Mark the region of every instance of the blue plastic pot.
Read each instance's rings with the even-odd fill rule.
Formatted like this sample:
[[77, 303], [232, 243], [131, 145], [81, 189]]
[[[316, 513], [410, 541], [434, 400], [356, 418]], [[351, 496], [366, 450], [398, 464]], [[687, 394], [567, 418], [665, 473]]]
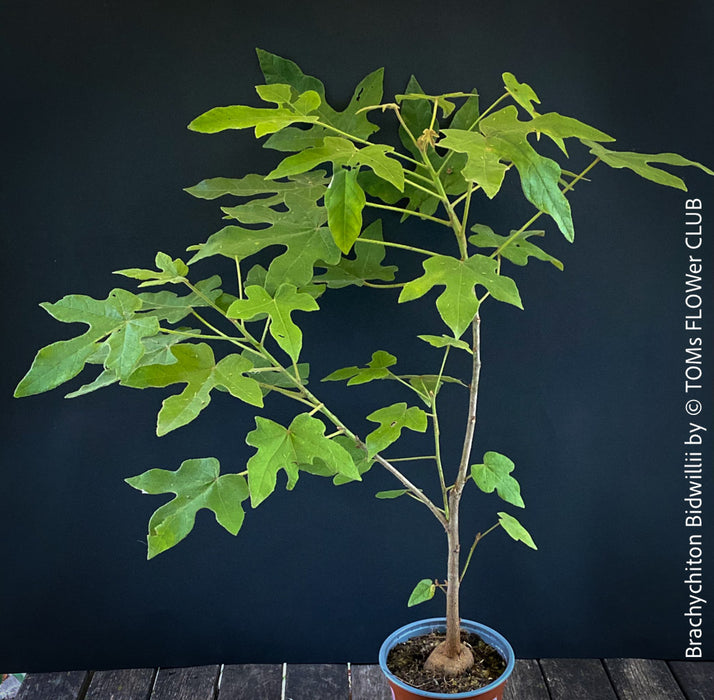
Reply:
[[379, 654], [379, 664], [389, 683], [394, 700], [412, 700], [422, 698], [437, 698], [443, 700], [455, 700], [471, 698], [482, 700], [502, 700], [506, 682], [513, 670], [515, 662], [515, 657], [512, 647], [504, 637], [493, 629], [479, 623], [461, 619], [461, 628], [469, 632], [476, 633], [487, 643], [497, 650], [505, 660], [507, 665], [503, 674], [494, 682], [477, 690], [453, 694], [437, 693], [418, 690], [408, 685], [391, 673], [387, 667], [387, 655], [394, 646], [411, 638], [427, 634], [434, 631], [445, 632], [446, 626], [446, 618], [432, 618], [411, 623], [393, 632], [382, 644]]

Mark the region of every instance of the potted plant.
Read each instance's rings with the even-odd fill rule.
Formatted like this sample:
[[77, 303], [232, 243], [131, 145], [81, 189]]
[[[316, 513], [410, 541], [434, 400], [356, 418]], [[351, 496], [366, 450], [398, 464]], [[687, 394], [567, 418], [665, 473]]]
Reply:
[[[389, 636], [379, 655], [395, 697], [500, 697], [515, 660], [509, 645], [497, 632], [461, 618], [459, 588], [479, 541], [498, 529], [535, 550], [531, 535], [511, 511], [499, 510], [463, 549], [458, 517], [463, 492], [473, 486], [517, 509], [524, 506], [511, 459], [490, 449], [472, 457], [481, 362], [481, 306], [491, 299], [522, 308], [521, 296], [507, 266], [522, 266], [534, 258], [562, 269], [562, 263], [535, 243], [545, 232], [533, 227], [538, 220], [549, 221], [571, 243], [575, 236], [568, 195], [599, 164], [628, 169], [661, 185], [686, 189], [681, 179], [657, 166], [695, 166], [713, 175], [705, 166], [672, 153], [653, 155], [610, 150], [611, 136], [574, 118], [537, 110], [540, 102], [532, 88], [504, 72], [504, 92], [483, 110], [476, 91], [426, 95], [413, 77], [393, 102], [383, 102], [381, 69], [361, 80], [348, 106], [339, 112], [326, 103], [323, 83], [303, 73], [295, 63], [261, 50], [257, 51], [265, 82], [255, 88], [264, 105], [217, 107], [195, 118], [188, 128], [203, 133], [250, 128], [272, 150], [268, 174], [204, 180], [187, 191], [202, 199], [233, 199], [220, 208], [228, 224], [191, 250], [188, 261], [158, 252], [154, 269], [131, 268], [116, 273], [139, 282], [139, 292], [114, 288], [104, 300], [75, 294], [41, 306], [60, 322], [87, 324], [85, 332], [42, 348], [14, 394], [20, 398], [53, 389], [95, 366], [94, 378], [67, 394], [73, 398], [113, 384], [140, 389], [179, 385], [158, 412], [157, 433], [160, 437], [193, 421], [208, 406], [214, 389], [261, 410], [277, 394], [293, 400], [298, 411], [287, 427], [259, 414], [245, 441], [255, 450], [242, 471], [222, 474], [217, 458], [187, 458], [176, 471], [155, 468], [126, 481], [146, 494], [176, 494], [151, 517], [148, 530], [149, 559], [177, 544], [192, 530], [197, 510], [208, 508], [225, 529], [236, 535], [243, 524], [246, 502], [257, 508], [275, 490], [281, 470], [291, 490], [302, 473], [331, 478], [336, 485], [357, 481], [375, 464], [394, 476], [396, 489], [377, 493], [378, 499], [410, 498], [418, 502], [443, 531], [447, 546], [447, 576], [418, 581], [407, 603], [412, 606], [445, 592], [445, 618], [417, 622]], [[416, 329], [414, 335], [433, 349], [434, 364], [421, 373], [399, 373], [395, 356], [376, 348], [361, 366], [321, 369], [322, 380], [357, 385], [380, 380], [397, 395], [365, 416], [365, 425], [348, 425], [308, 381], [308, 366], [302, 354], [301, 314], [319, 311], [321, 296], [354, 285], [373, 288], [375, 304], [414, 302], [436, 288], [436, 309], [445, 329], [439, 336]], [[497, 198], [506, 178], [517, 178], [533, 213], [521, 226], [500, 234], [481, 221], [479, 200]], [[446, 384], [465, 392], [464, 439], [458, 464], [442, 459], [438, 399]], [[428, 640], [423, 672], [432, 679], [417, 691], [387, 657], [397, 644], [437, 630], [441, 637]], [[591, 156], [579, 173], [566, 169], [540, 150], [568, 153], [565, 141], [582, 143]], [[217, 274], [197, 281], [191, 269], [199, 260], [227, 258], [235, 271], [226, 289]], [[404, 431], [431, 434], [429, 453], [412, 457], [395, 452]], [[429, 249], [415, 245], [395, 215], [408, 222], [418, 218], [434, 227]], [[451, 357], [461, 352], [469, 357], [470, 375], [456, 378], [447, 373]], [[398, 127], [398, 144], [377, 141], [378, 122], [392, 119]], [[419, 484], [425, 461], [437, 476], [439, 488], [432, 494]], [[399, 256], [419, 259], [422, 270], [415, 275], [399, 274]], [[482, 646], [496, 651], [495, 666], [479, 678]], [[390, 228], [385, 234], [379, 216], [384, 216]]]

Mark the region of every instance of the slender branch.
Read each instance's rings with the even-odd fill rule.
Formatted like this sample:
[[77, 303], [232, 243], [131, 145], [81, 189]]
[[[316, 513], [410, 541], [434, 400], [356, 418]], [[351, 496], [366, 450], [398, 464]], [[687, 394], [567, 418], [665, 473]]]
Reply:
[[374, 458], [380, 464], [403, 484], [408, 490], [412, 494], [427, 507], [446, 530], [448, 526], [444, 513], [435, 506], [432, 501], [405, 476], [388, 461], [378, 454]]
[[432, 398], [432, 411], [434, 444], [435, 448], [436, 463], [442, 495], [443, 505], [445, 516], [448, 520], [450, 516], [449, 509], [449, 501], [441, 455], [440, 438], [440, 429], [436, 404], [436, 393]]

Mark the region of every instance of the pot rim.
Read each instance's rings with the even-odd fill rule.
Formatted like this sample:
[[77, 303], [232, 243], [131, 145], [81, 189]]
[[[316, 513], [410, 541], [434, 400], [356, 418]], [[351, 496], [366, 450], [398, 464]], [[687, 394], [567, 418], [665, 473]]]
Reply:
[[515, 663], [515, 654], [509, 642], [497, 631], [483, 624], [462, 618], [460, 622], [462, 628], [478, 634], [501, 654], [506, 662], [506, 669], [496, 680], [486, 686], [470, 691], [449, 694], [426, 691], [421, 691], [407, 684], [394, 675], [387, 667], [387, 656], [389, 652], [396, 644], [416, 636], [437, 630], [441, 631], [445, 629], [446, 623], [446, 618], [440, 617], [419, 620], [408, 624], [396, 630], [386, 638], [380, 648], [379, 655], [379, 664], [382, 671], [390, 682], [403, 689], [413, 693], [419, 693], [421, 697], [445, 700], [457, 700], [478, 697], [477, 693], [484, 695], [496, 689], [505, 682], [512, 673]]

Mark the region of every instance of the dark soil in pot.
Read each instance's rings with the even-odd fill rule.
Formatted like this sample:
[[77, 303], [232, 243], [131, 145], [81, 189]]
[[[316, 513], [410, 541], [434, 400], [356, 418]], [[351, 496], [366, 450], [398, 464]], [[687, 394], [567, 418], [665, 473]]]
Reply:
[[506, 670], [506, 662], [496, 650], [481, 639], [479, 635], [461, 630], [461, 640], [472, 648], [475, 661], [473, 666], [467, 673], [455, 678], [447, 678], [424, 670], [423, 665], [433, 648], [444, 640], [444, 634], [436, 632], [416, 637], [398, 644], [390, 650], [387, 659], [387, 666], [392, 673], [407, 684], [417, 689], [431, 692], [451, 694], [476, 690], [495, 681]]

